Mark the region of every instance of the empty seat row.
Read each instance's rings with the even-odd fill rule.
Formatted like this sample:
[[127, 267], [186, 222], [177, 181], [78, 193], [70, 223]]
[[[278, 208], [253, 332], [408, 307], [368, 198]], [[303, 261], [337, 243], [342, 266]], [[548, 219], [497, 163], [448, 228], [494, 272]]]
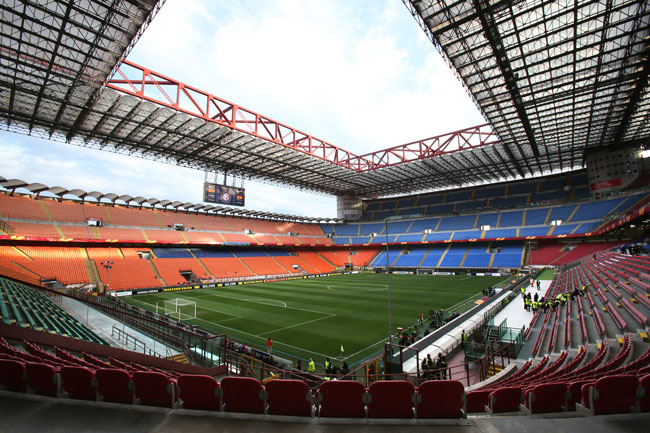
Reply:
[[416, 388], [408, 381], [393, 381], [375, 382], [367, 390], [361, 383], [353, 381], [332, 381], [324, 383], [314, 392], [301, 380], [274, 379], [264, 385], [254, 378], [236, 377], [225, 377], [219, 384], [213, 377], [201, 375], [180, 375], [176, 380], [162, 373], [150, 371], [138, 371], [131, 374], [124, 369], [106, 368], [91, 369], [86, 367], [65, 365], [59, 368], [46, 363], [26, 362], [4, 354], [0, 358], [0, 388], [16, 392], [26, 392], [55, 397], [64, 397], [76, 399], [187, 409], [308, 417], [313, 416], [347, 418], [463, 418], [464, 387], [459, 381], [428, 381]]

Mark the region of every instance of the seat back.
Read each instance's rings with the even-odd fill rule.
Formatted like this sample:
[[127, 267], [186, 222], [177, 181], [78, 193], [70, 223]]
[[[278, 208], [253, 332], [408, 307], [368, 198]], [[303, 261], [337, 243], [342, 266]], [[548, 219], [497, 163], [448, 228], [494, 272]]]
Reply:
[[488, 403], [489, 396], [492, 391], [490, 390], [477, 390], [468, 392], [465, 397], [465, 413], [470, 413], [485, 412], [485, 407]]
[[230, 412], [257, 413], [264, 413], [265, 400], [264, 395], [264, 389], [261, 383], [256, 379], [248, 377], [225, 377], [221, 382], [222, 395], [225, 411]]
[[328, 381], [319, 386], [317, 399], [319, 406], [319, 413], [321, 417], [363, 418], [366, 416], [364, 397], [366, 393], [366, 389], [361, 383], [354, 381]]
[[177, 380], [179, 395], [179, 399], [183, 404], [183, 408], [189, 409], [202, 410], [220, 411], [221, 407], [221, 392], [219, 383], [212, 377], [205, 375], [180, 375]]
[[143, 405], [175, 408], [176, 400], [176, 383], [169, 377], [162, 373], [146, 371], [137, 371], [133, 373], [133, 383], [136, 400]]
[[268, 413], [272, 415], [304, 416], [306, 417], [311, 416], [312, 410], [312, 396], [308, 386], [305, 382], [298, 380], [290, 380], [276, 379], [268, 382], [265, 386], [267, 397]]
[[650, 412], [650, 373], [640, 378], [638, 391], [639, 397], [639, 408], [641, 412]]
[[414, 387], [409, 381], [380, 381], [372, 384], [368, 390], [370, 396], [368, 406], [368, 418], [412, 418], [414, 415]]
[[96, 370], [95, 374], [96, 388], [100, 398], [104, 401], [109, 402], [133, 404], [134, 400], [134, 396], [132, 378], [128, 371], [123, 369], [111, 368], [101, 368]]
[[565, 396], [565, 400], [566, 402], [565, 406], [568, 411], [576, 411], [576, 403], [581, 403], [581, 390], [582, 386], [588, 383], [592, 383], [594, 380], [578, 380], [568, 384], [567, 388], [567, 392]]
[[85, 367], [77, 366], [65, 366], [60, 369], [61, 385], [62, 389], [71, 399], [96, 400], [97, 396], [96, 390], [93, 385], [94, 371]]
[[565, 383], [547, 383], [534, 386], [530, 391], [526, 393], [528, 397], [526, 400], [526, 406], [532, 414], [560, 412], [565, 404], [565, 399], [567, 384]]
[[28, 363], [25, 365], [28, 387], [37, 394], [46, 396], [57, 397], [60, 390], [60, 383], [58, 374], [55, 367], [51, 365], [43, 363]]
[[27, 388], [27, 384], [25, 374], [25, 363], [16, 360], [4, 359], [0, 359], [0, 388], [17, 392], [26, 392]]
[[521, 399], [522, 391], [520, 387], [505, 387], [496, 390], [491, 393], [489, 397], [489, 407], [492, 412], [493, 413], [514, 412], [519, 410], [519, 406], [521, 403]]
[[589, 395], [589, 406], [595, 415], [622, 413], [629, 413], [636, 404], [637, 400], [637, 391], [639, 384], [637, 377], [630, 375], [615, 375], [611, 376], [606, 376], [598, 379]]
[[459, 381], [451, 380], [443, 380], [439, 381], [428, 381], [421, 384], [417, 391], [417, 400], [416, 413], [418, 418], [461, 418], [463, 415], [463, 406], [465, 398], [464, 387]]

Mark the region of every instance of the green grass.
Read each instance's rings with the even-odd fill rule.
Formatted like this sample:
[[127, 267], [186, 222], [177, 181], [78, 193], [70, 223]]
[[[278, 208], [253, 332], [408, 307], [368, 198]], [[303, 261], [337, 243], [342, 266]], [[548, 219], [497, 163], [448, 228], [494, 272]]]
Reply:
[[[197, 302], [197, 319], [188, 321], [211, 333], [224, 333], [233, 338], [265, 350], [265, 340], [270, 337], [273, 341], [274, 354], [291, 359], [312, 357], [321, 361], [325, 357], [341, 359], [340, 346], [345, 347], [343, 357], [351, 365], [380, 350], [388, 335], [387, 276], [382, 274], [355, 274], [308, 279], [234, 286], [190, 291], [141, 295], [121, 298], [134, 305], [153, 310], [158, 302], [162, 312], [164, 299], [180, 298]], [[474, 305], [472, 301], [481, 290], [502, 281], [502, 277], [407, 275], [390, 275], [392, 323], [393, 334], [398, 326], [406, 327], [415, 323], [421, 312], [427, 316], [429, 309], [454, 309], [465, 311]]]

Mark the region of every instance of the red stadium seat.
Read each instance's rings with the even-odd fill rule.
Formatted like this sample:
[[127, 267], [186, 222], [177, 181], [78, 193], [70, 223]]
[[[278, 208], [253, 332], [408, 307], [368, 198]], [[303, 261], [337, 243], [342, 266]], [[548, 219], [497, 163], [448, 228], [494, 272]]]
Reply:
[[265, 386], [267, 396], [268, 414], [275, 415], [300, 416], [308, 417], [312, 415], [312, 394], [305, 382], [298, 380], [286, 380], [276, 379], [268, 382]]
[[43, 363], [26, 363], [26, 372], [28, 387], [37, 394], [54, 397], [58, 396], [60, 388], [60, 378], [55, 367], [51, 365]]
[[257, 379], [246, 377], [225, 377], [221, 382], [221, 386], [223, 394], [222, 396], [224, 405], [225, 412], [233, 412], [256, 413], [260, 414], [264, 413], [265, 404], [264, 393], [264, 389], [261, 383]]
[[650, 412], [650, 374], [644, 376], [639, 379], [639, 386], [638, 390], [639, 402], [639, 410], [642, 412]]
[[561, 412], [565, 404], [565, 398], [567, 387], [567, 383], [545, 383], [533, 387], [525, 392], [524, 401], [524, 411], [530, 414]]
[[172, 379], [164, 374], [156, 372], [142, 371], [138, 371], [133, 374], [134, 391], [137, 402], [143, 405], [174, 408], [176, 404], [176, 382]]
[[520, 387], [505, 387], [496, 390], [490, 393], [488, 401], [488, 413], [494, 414], [492, 413], [514, 412], [519, 410], [519, 406], [521, 402], [522, 391]]
[[470, 413], [485, 412], [485, 407], [488, 403], [489, 396], [492, 391], [490, 390], [477, 390], [468, 392], [465, 397], [465, 410], [464, 410], [466, 414]]
[[567, 392], [565, 396], [565, 400], [566, 402], [565, 406], [567, 411], [576, 411], [576, 404], [581, 402], [581, 390], [582, 386], [588, 383], [592, 383], [595, 381], [590, 379], [588, 380], [580, 380], [569, 383], [567, 387]]
[[320, 385], [317, 396], [317, 403], [319, 406], [319, 416], [324, 417], [362, 418], [366, 417], [364, 398], [366, 394], [366, 389], [361, 383], [354, 381], [329, 381]]
[[27, 385], [25, 373], [25, 364], [19, 361], [6, 359], [0, 359], [0, 389], [18, 392], [26, 392], [27, 388]]
[[182, 403], [182, 407], [186, 409], [221, 411], [221, 389], [219, 383], [212, 377], [205, 375], [181, 375], [177, 380], [179, 395], [179, 399]]
[[637, 390], [639, 386], [639, 381], [636, 376], [628, 375], [614, 375], [600, 378], [593, 384], [585, 384], [582, 388], [582, 393], [583, 403], [576, 405], [577, 409], [581, 412], [593, 415], [597, 415], [623, 413], [630, 413], [636, 405], [637, 401]]
[[96, 370], [95, 375], [95, 384], [98, 394], [98, 399], [108, 402], [133, 404], [134, 400], [133, 382], [130, 373], [124, 369], [108, 368], [101, 368]]
[[368, 418], [412, 418], [414, 415], [414, 387], [409, 381], [382, 381], [373, 383], [368, 390], [369, 394], [368, 413]]
[[464, 417], [463, 408], [465, 398], [464, 387], [459, 381], [451, 380], [442, 380], [438, 381], [428, 381], [421, 384], [416, 395], [417, 404], [416, 409], [417, 418], [460, 418]]
[[90, 400], [97, 400], [97, 393], [95, 387], [93, 386], [94, 380], [94, 371], [86, 367], [70, 366], [65, 366], [60, 369], [61, 387], [68, 397], [75, 399]]

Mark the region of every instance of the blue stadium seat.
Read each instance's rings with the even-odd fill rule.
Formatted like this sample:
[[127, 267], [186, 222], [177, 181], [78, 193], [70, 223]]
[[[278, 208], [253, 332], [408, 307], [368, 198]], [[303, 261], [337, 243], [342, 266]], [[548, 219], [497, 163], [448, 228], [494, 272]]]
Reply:
[[438, 227], [438, 231], [447, 230], [466, 230], [474, 228], [474, 224], [476, 220], [476, 215], [460, 215], [462, 216], [447, 217], [443, 217]]
[[234, 254], [230, 250], [226, 248], [214, 249], [203, 248], [197, 247], [190, 248], [194, 254], [198, 258], [207, 258], [230, 257], [234, 257]]
[[368, 212], [372, 211], [379, 210], [381, 202], [377, 201], [373, 201], [375, 202], [368, 203], [365, 208], [365, 211], [369, 211]]
[[450, 203], [454, 202], [470, 200], [472, 192], [471, 190], [464, 190], [466, 191], [461, 191], [453, 193], [449, 193], [447, 194], [446, 203]]
[[425, 196], [419, 197], [417, 203], [419, 205], [431, 205], [438, 204], [442, 203], [444, 198], [444, 194], [435, 194], [437, 195]]
[[490, 199], [489, 206], [491, 208], [504, 208], [519, 207], [523, 206], [527, 204], [527, 197], [529, 196], [523, 195], [519, 195], [517, 196], [501, 197]]
[[625, 198], [619, 197], [619, 198], [580, 204], [572, 218], [571, 221], [597, 220], [602, 218], [613, 210], [621, 205]]
[[576, 206], [577, 205], [568, 205], [564, 206], [552, 207], [551, 213], [548, 219], [549, 223], [554, 220], [559, 220], [566, 221], [568, 217], [572, 214]]
[[434, 230], [438, 224], [440, 218], [428, 218], [426, 219], [422, 219], [414, 220], [408, 230], [409, 233], [421, 233], [425, 230], [429, 229]]
[[567, 195], [567, 191], [548, 191], [546, 192], [540, 192], [531, 194], [530, 198], [530, 202], [533, 203], [556, 202], [560, 202], [566, 199]]
[[479, 228], [482, 226], [486, 225], [490, 225], [491, 227], [495, 227], [497, 223], [498, 217], [498, 213], [494, 212], [495, 213], [482, 213], [479, 217], [476, 224], [477, 228]]
[[407, 233], [408, 230], [410, 225], [411, 225], [411, 221], [399, 221], [397, 222], [389, 222], [388, 225], [388, 233], [391, 234], [398, 234]]
[[381, 204], [381, 210], [397, 209], [397, 204], [398, 202], [395, 200], [392, 200], [388, 201], [382, 201]]
[[399, 212], [399, 216], [410, 215], [423, 215], [425, 212], [426, 208], [424, 207], [415, 207], [411, 208], [401, 209]]
[[350, 239], [350, 243], [353, 244], [366, 244], [370, 242], [370, 237], [368, 236], [366, 237], [351, 237]]
[[426, 235], [425, 241], [433, 242], [434, 241], [442, 241], [449, 240], [451, 236], [452, 232], [446, 231], [448, 232], [436, 232], [430, 233]]
[[152, 248], [154, 255], [159, 258], [193, 258], [191, 252], [186, 248], [172, 248], [156, 247]]
[[469, 210], [482, 209], [486, 207], [487, 202], [486, 198], [481, 200], [475, 200], [457, 203], [455, 211], [464, 211]]
[[359, 235], [364, 236], [364, 235], [368, 236], [373, 233], [377, 233], [378, 234], [382, 233], [385, 227], [384, 223], [367, 223], [365, 224], [360, 224], [360, 230]]
[[334, 225], [333, 227], [337, 236], [358, 236], [359, 232], [359, 224], [350, 224], [348, 225]]
[[512, 228], [510, 229], [492, 229], [488, 231], [486, 231], [485, 236], [486, 239], [505, 238], [516, 237], [516, 229]]
[[402, 242], [421, 242], [422, 238], [423, 238], [424, 234], [420, 233], [418, 234], [411, 234], [401, 235], [397, 236], [395, 242], [399, 243]]
[[539, 191], [557, 190], [561, 189], [565, 186], [566, 182], [566, 177], [560, 177], [551, 179], [541, 180], [540, 181]]
[[520, 228], [519, 231], [519, 236], [521, 237], [540, 236], [545, 236], [548, 234], [550, 226], [541, 226], [539, 227], [528, 227]]
[[479, 230], [466, 230], [464, 231], [455, 231], [453, 236], [453, 240], [459, 240], [476, 239], [480, 239], [482, 232]]
[[521, 267], [522, 258], [521, 254], [506, 254], [502, 253], [494, 253], [494, 259], [492, 263], [492, 268], [507, 267]]
[[463, 264], [463, 268], [485, 268], [489, 267], [492, 254], [469, 254], [467, 255]]
[[522, 225], [523, 214], [523, 210], [515, 210], [517, 211], [501, 212], [499, 223], [499, 227], [518, 227]]
[[532, 226], [541, 225], [545, 224], [546, 218], [548, 214], [548, 208], [540, 208], [536, 209], [530, 209], [526, 210], [525, 219], [525, 226]]
[[335, 232], [330, 224], [320, 224], [320, 227], [322, 231], [326, 234], [332, 234]]
[[496, 186], [498, 187], [484, 188], [475, 190], [474, 195], [474, 199], [500, 197], [505, 195], [505, 186]]
[[456, 268], [460, 266], [461, 263], [467, 249], [467, 245], [463, 243], [457, 244], [452, 244], [442, 261], [440, 267]]
[[415, 197], [410, 197], [412, 198], [407, 198], [399, 200], [397, 204], [398, 209], [399, 208], [407, 208], [412, 207], [415, 205], [416, 199]]
[[383, 211], [375, 211], [373, 215], [373, 220], [380, 220], [384, 219], [388, 217], [396, 216], [397, 214], [397, 210], [385, 210], [387, 211], [381, 210]]
[[449, 214], [452, 210], [453, 209], [455, 204], [453, 203], [449, 203], [451, 204], [446, 204], [432, 205], [428, 206], [426, 213], [426, 214], [430, 215], [445, 214]]
[[529, 182], [525, 183], [517, 183], [508, 185], [508, 195], [524, 194], [528, 194], [533, 193], [537, 191], [537, 182]]
[[571, 234], [578, 226], [578, 224], [562, 224], [560, 225], [555, 227], [552, 233], [552, 235], [564, 235]]

